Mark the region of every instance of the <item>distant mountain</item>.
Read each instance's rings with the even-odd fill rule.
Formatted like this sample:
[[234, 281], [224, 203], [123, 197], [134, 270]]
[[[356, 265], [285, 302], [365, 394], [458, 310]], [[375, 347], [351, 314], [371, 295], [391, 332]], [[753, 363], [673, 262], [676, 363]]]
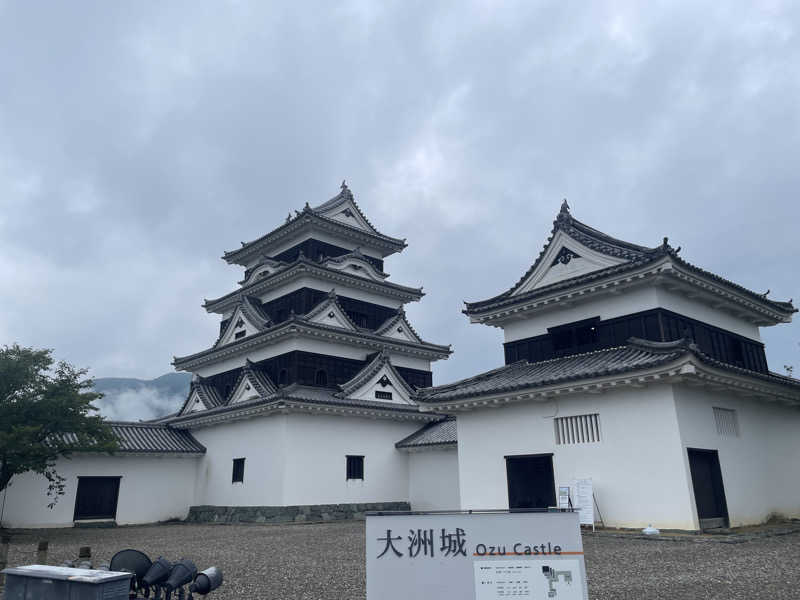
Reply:
[[192, 374], [184, 373], [169, 373], [151, 380], [146, 380], [131, 378], [95, 378], [95, 390], [104, 394], [103, 398], [95, 402], [102, 415], [110, 419], [136, 421], [157, 418], [177, 411], [187, 396]]

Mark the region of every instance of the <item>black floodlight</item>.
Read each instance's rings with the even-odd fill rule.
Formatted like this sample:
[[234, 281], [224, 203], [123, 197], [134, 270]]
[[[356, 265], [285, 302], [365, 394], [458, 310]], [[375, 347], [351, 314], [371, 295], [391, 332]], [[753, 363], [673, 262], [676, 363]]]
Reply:
[[142, 580], [152, 565], [152, 562], [147, 555], [138, 550], [132, 549], [127, 549], [117, 552], [112, 558], [109, 565], [109, 570], [133, 573], [135, 577], [131, 584], [132, 589], [138, 589], [142, 588]]
[[197, 569], [194, 563], [190, 560], [184, 558], [174, 564], [167, 580], [163, 585], [165, 589], [169, 591], [174, 590], [193, 581], [197, 573]]
[[205, 595], [218, 588], [223, 583], [223, 574], [221, 570], [212, 566], [197, 574], [194, 583], [189, 587], [190, 593], [198, 593], [202, 595]]
[[149, 587], [163, 583], [169, 576], [172, 569], [172, 564], [167, 560], [160, 556], [150, 567], [142, 578], [142, 582]]

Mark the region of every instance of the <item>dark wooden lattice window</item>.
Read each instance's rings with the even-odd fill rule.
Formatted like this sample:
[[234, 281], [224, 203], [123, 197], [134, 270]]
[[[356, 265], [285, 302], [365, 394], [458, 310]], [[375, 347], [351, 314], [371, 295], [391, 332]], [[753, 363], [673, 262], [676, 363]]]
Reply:
[[322, 386], [328, 386], [328, 376], [325, 370], [320, 369], [316, 371], [315, 378], [315, 385]]
[[380, 391], [375, 391], [375, 397], [376, 399], [385, 400], [392, 400], [392, 392]]
[[244, 474], [244, 470], [245, 458], [233, 458], [232, 477], [232, 483], [243, 482]]
[[346, 455], [346, 480], [364, 480], [364, 456], [352, 455]]
[[247, 332], [244, 330], [242, 331], [236, 332], [234, 336], [234, 339], [240, 339], [246, 336]]

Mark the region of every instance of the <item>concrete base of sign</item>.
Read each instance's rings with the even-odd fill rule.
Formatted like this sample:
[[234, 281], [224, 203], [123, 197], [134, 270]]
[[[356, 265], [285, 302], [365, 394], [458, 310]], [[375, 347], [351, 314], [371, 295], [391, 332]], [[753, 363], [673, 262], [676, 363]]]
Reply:
[[409, 502], [381, 502], [375, 503], [333, 504], [313, 505], [279, 506], [191, 506], [188, 517], [187, 522], [242, 523], [246, 522], [261, 523], [312, 522], [342, 520], [363, 519], [365, 512], [376, 511], [410, 511]]

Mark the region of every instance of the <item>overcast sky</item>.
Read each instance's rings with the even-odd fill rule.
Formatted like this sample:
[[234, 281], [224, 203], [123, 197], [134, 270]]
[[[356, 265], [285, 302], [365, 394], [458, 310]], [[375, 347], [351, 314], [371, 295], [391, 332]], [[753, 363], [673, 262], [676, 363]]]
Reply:
[[[408, 239], [409, 248], [385, 263], [393, 282], [424, 286], [427, 296], [407, 308], [413, 324], [428, 341], [453, 345], [456, 354], [434, 366], [434, 382], [442, 383], [502, 364], [501, 330], [468, 323], [460, 302], [487, 298], [512, 286], [540, 252], [564, 196], [577, 218], [619, 238], [656, 246], [666, 234], [687, 260], [776, 299], [800, 301], [800, 223], [798, 149], [800, 145], [800, 4], [789, 2], [504, 2], [341, 2], [335, 3], [199, 2], [0, 2], [0, 342], [54, 348], [57, 357], [91, 368], [94, 376], [154, 377], [170, 371], [172, 356], [200, 351], [215, 341], [220, 317], [204, 313], [201, 302], [233, 290], [242, 273], [218, 257], [282, 223], [288, 211], [329, 199], [345, 177], [364, 211], [383, 233]], [[771, 369], [800, 364], [800, 324], [763, 330]]]

